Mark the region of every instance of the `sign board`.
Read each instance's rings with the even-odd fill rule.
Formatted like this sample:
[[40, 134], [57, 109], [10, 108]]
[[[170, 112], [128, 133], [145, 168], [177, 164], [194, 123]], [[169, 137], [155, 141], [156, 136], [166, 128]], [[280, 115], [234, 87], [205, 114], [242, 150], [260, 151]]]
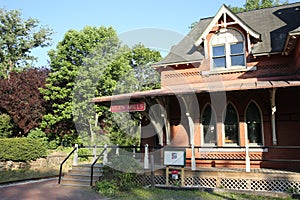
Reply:
[[116, 105], [111, 105], [110, 110], [112, 112], [132, 112], [141, 111], [145, 111], [146, 107], [146, 106], [145, 102], [141, 102], [137, 103], [130, 104]]
[[164, 165], [171, 166], [185, 166], [186, 162], [186, 154], [185, 150], [179, 149], [175, 149], [173, 150], [169, 149], [164, 151]]

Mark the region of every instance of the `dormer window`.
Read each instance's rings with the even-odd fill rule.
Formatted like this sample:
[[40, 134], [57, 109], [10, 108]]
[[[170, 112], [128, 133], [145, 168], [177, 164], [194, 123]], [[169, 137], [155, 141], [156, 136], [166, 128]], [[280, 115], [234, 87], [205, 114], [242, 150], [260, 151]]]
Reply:
[[224, 69], [230, 68], [245, 67], [245, 51], [244, 38], [242, 34], [238, 31], [233, 29], [222, 29], [219, 31], [212, 37], [211, 44], [212, 51], [211, 55], [212, 61], [212, 68], [213, 70]]

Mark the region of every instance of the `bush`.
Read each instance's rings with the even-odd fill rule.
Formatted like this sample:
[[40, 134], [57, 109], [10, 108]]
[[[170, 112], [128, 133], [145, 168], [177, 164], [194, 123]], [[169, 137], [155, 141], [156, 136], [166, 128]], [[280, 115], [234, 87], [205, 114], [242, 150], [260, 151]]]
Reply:
[[3, 113], [1, 114], [0, 115], [0, 138], [6, 138], [11, 137], [13, 130], [14, 125], [13, 125], [11, 117], [7, 114]]
[[0, 161], [5, 161], [9, 160], [16, 161], [25, 161], [36, 160], [37, 158], [44, 157], [47, 155], [46, 147], [45, 144], [41, 143], [41, 141], [35, 139], [25, 138], [8, 138], [6, 139], [0, 139]]
[[31, 130], [28, 135], [27, 138], [36, 139], [40, 140], [41, 142], [42, 143], [46, 146], [48, 146], [48, 137], [46, 135], [41, 129], [37, 128], [32, 130]]
[[112, 196], [118, 193], [119, 190], [117, 186], [115, 185], [115, 181], [113, 180], [104, 180], [100, 182], [97, 182], [96, 185], [96, 191], [97, 191], [102, 194], [106, 196]]
[[92, 152], [91, 154], [91, 149], [84, 148], [80, 148], [79, 147], [78, 152], [79, 161], [88, 161], [89, 157], [90, 155], [91, 157]]

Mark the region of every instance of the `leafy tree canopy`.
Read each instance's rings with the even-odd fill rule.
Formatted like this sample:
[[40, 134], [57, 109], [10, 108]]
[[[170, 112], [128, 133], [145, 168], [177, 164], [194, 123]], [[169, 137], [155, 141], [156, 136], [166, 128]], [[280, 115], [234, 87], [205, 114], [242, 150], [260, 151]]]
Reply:
[[[45, 102], [42, 96], [39, 91], [39, 89], [45, 86], [46, 77], [48, 76], [49, 70], [45, 68], [29, 68], [31, 69], [26, 69], [20, 72], [10, 72], [10, 79], [0, 79], [0, 108], [6, 112], [12, 119], [20, 131], [21, 135], [17, 132], [13, 133], [9, 132], [11, 136], [21, 136], [26, 135], [33, 128], [38, 127], [42, 120], [43, 116], [46, 112]], [[9, 131], [12, 127], [7, 127]], [[7, 123], [9, 119], [7, 119], [5, 123]], [[3, 125], [4, 121], [1, 122]]]
[[[237, 13], [249, 11], [259, 9], [268, 8], [282, 5], [287, 4], [288, 4], [288, 0], [283, 1], [277, 0], [246, 0], [245, 5], [244, 3], [243, 7], [231, 6], [232, 5], [227, 6], [233, 11], [231, 12]], [[189, 29], [193, 29], [195, 27], [198, 22], [196, 21], [197, 22], [193, 22], [189, 27]]]
[[76, 128], [90, 135], [93, 130], [91, 126], [95, 127], [95, 117], [90, 110], [96, 109], [98, 114], [102, 115], [109, 110], [103, 107], [95, 108], [90, 102], [91, 98], [98, 96], [104, 96], [128, 92], [135, 91], [141, 88], [139, 84], [150, 89], [160, 87], [157, 83], [153, 84], [143, 84], [148, 81], [140, 81], [141, 73], [144, 75], [144, 79], [151, 79], [152, 83], [156, 74], [152, 71], [148, 69], [150, 63], [158, 61], [161, 58], [159, 52], [151, 50], [140, 44], [131, 49], [121, 44], [113, 27], [85, 27], [82, 31], [71, 30], [66, 33], [63, 40], [59, 42], [56, 49], [49, 52], [50, 60], [50, 65], [52, 70], [47, 81], [46, 88], [40, 90], [45, 96], [46, 101], [51, 103], [51, 111], [45, 116], [42, 124], [42, 128], [50, 128], [51, 132], [61, 135], [68, 134], [78, 134]]
[[51, 38], [50, 37], [53, 33], [53, 31], [46, 27], [39, 27], [39, 20], [31, 18], [27, 19], [21, 19], [21, 12], [17, 10], [13, 10], [9, 11], [2, 8], [0, 8], [0, 76], [5, 78], [9, 77], [9, 72], [20, 69], [25, 67], [30, 66], [31, 61], [37, 60], [35, 56], [30, 55], [32, 49], [39, 47], [45, 47], [50, 45]]

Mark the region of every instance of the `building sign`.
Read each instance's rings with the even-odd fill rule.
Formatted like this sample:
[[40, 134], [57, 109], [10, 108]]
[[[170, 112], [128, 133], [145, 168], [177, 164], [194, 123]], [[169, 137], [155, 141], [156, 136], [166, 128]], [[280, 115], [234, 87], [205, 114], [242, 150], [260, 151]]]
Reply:
[[142, 102], [138, 103], [129, 104], [117, 105], [111, 105], [110, 110], [112, 112], [132, 112], [141, 111], [145, 111], [146, 107], [146, 106], [145, 102]]
[[173, 149], [175, 150], [165, 150], [164, 153], [164, 165], [171, 166], [185, 166], [186, 162], [186, 155], [185, 150], [177, 150]]

